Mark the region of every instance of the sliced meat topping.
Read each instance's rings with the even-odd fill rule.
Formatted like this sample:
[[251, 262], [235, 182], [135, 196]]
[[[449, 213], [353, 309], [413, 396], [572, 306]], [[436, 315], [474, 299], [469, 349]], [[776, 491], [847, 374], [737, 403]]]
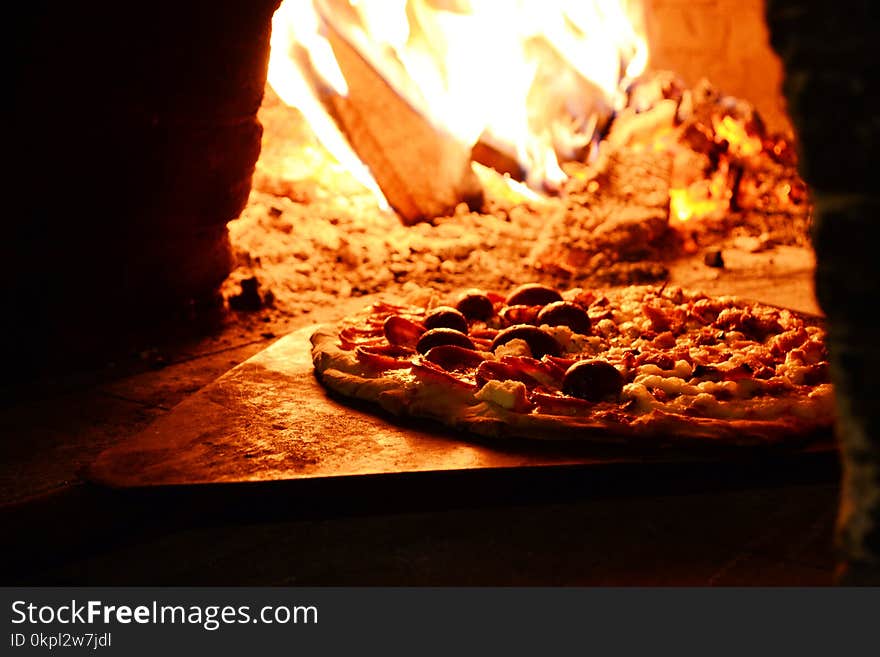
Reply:
[[424, 355], [425, 360], [432, 362], [449, 371], [462, 370], [478, 367], [486, 358], [485, 354], [475, 350], [452, 344], [443, 344], [430, 348]]
[[391, 315], [384, 320], [383, 329], [384, 335], [390, 344], [398, 346], [403, 346], [415, 349], [420, 337], [424, 334], [426, 330], [425, 326], [421, 324], [397, 315]]

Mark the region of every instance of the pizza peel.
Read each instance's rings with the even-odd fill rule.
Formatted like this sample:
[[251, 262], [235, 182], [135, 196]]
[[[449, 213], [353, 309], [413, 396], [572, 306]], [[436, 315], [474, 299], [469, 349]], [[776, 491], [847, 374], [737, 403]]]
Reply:
[[795, 472], [802, 460], [835, 466], [836, 458], [830, 434], [807, 445], [779, 450], [733, 448], [677, 451], [665, 449], [652, 452], [570, 442], [480, 439], [418, 421], [408, 421], [367, 411], [363, 405], [332, 398], [314, 377], [309, 338], [316, 325], [290, 333], [183, 401], [138, 435], [101, 453], [84, 474], [90, 482], [116, 489], [151, 489], [211, 484], [282, 484], [293, 487], [310, 482], [374, 481], [397, 477], [412, 478], [434, 474], [478, 476], [491, 474], [583, 470], [577, 477], [589, 479], [601, 470], [605, 476], [645, 477], [646, 473], [660, 477], [664, 466], [678, 478], [682, 472], [712, 478], [711, 464], [739, 464], [751, 471], [777, 468], [780, 480]]

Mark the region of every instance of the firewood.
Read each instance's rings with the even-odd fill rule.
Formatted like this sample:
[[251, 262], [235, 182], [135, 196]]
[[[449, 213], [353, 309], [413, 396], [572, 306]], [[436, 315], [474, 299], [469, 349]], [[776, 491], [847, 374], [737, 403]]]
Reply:
[[482, 204], [482, 190], [471, 168], [471, 146], [462, 143], [434, 125], [405, 99], [398, 94], [380, 74], [332, 25], [327, 24], [327, 35], [349, 88], [346, 97], [327, 92], [323, 99], [354, 150], [370, 170], [389, 203], [406, 224], [449, 215], [463, 202], [476, 209]]
[[492, 168], [502, 174], [507, 174], [515, 180], [520, 181], [525, 180], [526, 173], [522, 166], [508, 153], [503, 152], [486, 141], [481, 139], [477, 143], [472, 150], [472, 159], [476, 162]]

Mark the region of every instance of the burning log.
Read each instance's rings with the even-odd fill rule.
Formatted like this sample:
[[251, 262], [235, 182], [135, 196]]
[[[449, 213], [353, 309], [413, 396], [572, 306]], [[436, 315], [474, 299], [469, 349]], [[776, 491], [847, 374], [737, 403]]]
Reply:
[[471, 158], [522, 179], [533, 189], [557, 192], [566, 180], [559, 162], [581, 160], [594, 149], [599, 136], [612, 117], [623, 77], [630, 79], [644, 69], [648, 50], [622, 5], [608, 7], [598, 2], [544, 11], [537, 5], [512, 11], [499, 3], [450, 3], [416, 0], [405, 2], [322, 0], [304, 4], [288, 0], [275, 13], [268, 80], [286, 103], [301, 110], [314, 126], [317, 137], [362, 183], [387, 200], [407, 223], [450, 214], [463, 200], [474, 209], [482, 194], [470, 165]]
[[407, 224], [452, 214], [459, 203], [467, 203], [472, 209], [482, 205], [482, 191], [478, 180], [471, 168], [471, 148], [435, 126], [394, 89], [372, 65], [332, 25], [327, 24], [327, 36], [349, 88], [346, 97], [327, 91], [322, 100], [359, 157], [368, 166], [376, 181], [391, 206]]

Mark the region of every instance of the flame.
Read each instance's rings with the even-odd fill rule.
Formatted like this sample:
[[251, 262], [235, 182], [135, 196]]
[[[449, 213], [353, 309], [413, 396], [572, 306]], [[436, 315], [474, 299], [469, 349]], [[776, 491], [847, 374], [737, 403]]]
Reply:
[[288, 0], [280, 5], [273, 16], [268, 69], [268, 80], [273, 89], [282, 101], [302, 113], [320, 142], [338, 162], [352, 174], [358, 182], [371, 191], [382, 209], [388, 209], [388, 205], [378, 185], [369, 170], [355, 153], [321, 102], [322, 87], [343, 96], [348, 93], [348, 85], [337, 63], [330, 44], [320, 33], [320, 20], [311, 3]]
[[582, 157], [591, 148], [601, 127], [620, 104], [626, 84], [645, 70], [648, 58], [647, 43], [641, 33], [639, 7], [628, 0], [285, 0], [274, 15], [268, 81], [283, 102], [300, 110], [323, 145], [367, 187], [379, 191], [374, 179], [340, 132], [325, 101], [328, 95], [346, 96], [350, 89], [327, 38], [328, 26], [345, 37], [397, 93], [436, 126], [469, 147], [480, 140], [515, 159], [523, 168], [532, 189], [558, 189], [566, 177], [559, 162]]

